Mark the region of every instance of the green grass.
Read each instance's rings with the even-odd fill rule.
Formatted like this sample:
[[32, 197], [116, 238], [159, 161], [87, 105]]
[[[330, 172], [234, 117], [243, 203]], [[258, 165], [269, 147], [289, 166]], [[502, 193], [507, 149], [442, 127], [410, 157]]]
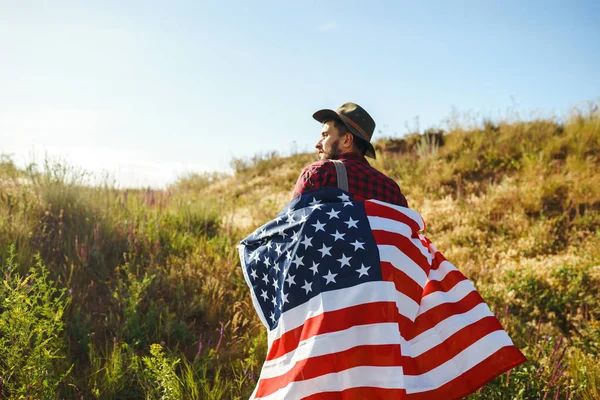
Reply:
[[[309, 153], [286, 157], [273, 153], [232, 161], [235, 174], [185, 175], [166, 190], [117, 190], [108, 184], [89, 186], [87, 173], [58, 162], [18, 170], [7, 156], [0, 158], [0, 265], [4, 282], [0, 292], [0, 398], [153, 398], [228, 399], [247, 398], [253, 390], [266, 350], [266, 334], [255, 314], [239, 265], [236, 244], [253, 229], [271, 219], [289, 199], [300, 169], [314, 158]], [[422, 214], [428, 225], [427, 234], [438, 248], [472, 280], [530, 362], [494, 380], [470, 399], [600, 398], [600, 303], [600, 113], [593, 109], [575, 113], [564, 121], [548, 120], [486, 122], [467, 129], [457, 125], [443, 136], [443, 143], [418, 133], [402, 139], [379, 139], [377, 160], [372, 164], [398, 181], [411, 206]]]

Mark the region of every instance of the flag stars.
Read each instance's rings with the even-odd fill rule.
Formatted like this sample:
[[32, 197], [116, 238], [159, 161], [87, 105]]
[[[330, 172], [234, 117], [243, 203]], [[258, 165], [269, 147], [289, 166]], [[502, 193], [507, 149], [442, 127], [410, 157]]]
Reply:
[[263, 274], [263, 278], [261, 279], [266, 283], [264, 284], [268, 284], [268, 274], [264, 273], [266, 274]]
[[364, 275], [368, 276], [368, 269], [369, 271], [370, 267], [365, 267], [364, 264], [361, 264], [361, 268], [355, 271], [359, 273], [359, 278], [363, 276]]
[[359, 220], [353, 220], [352, 217], [349, 217], [348, 221], [344, 221], [344, 223], [348, 225], [348, 229], [352, 228], [353, 227], [358, 229], [357, 225], [358, 221]]
[[271, 301], [272, 301], [273, 306], [276, 307], [277, 305], [277, 298], [274, 296], [273, 296]]
[[273, 323], [275, 323], [276, 320], [274, 312], [271, 312], [270, 318]]
[[352, 202], [344, 202], [343, 204], [344, 208], [347, 206], [352, 206], [352, 207], [354, 206]]
[[355, 251], [359, 249], [359, 248], [364, 250], [364, 249], [363, 245], [365, 244], [364, 242], [360, 242], [357, 240], [354, 242], [350, 244], [355, 247], [354, 248]]
[[347, 257], [343, 254], [342, 253], [342, 258], [337, 260], [337, 261], [341, 263], [340, 268], [342, 268], [346, 265], [350, 266], [349, 261], [350, 261], [352, 257]]
[[282, 244], [277, 244], [275, 250], [274, 250], [278, 255], [278, 256], [282, 254], [281, 245]]
[[271, 266], [271, 264], [270, 260], [266, 255], [264, 259], [264, 264], [269, 267]]
[[292, 214], [288, 214], [288, 217], [286, 222], [292, 224], [296, 222], [293, 217], [295, 216]]
[[290, 251], [287, 251], [286, 254], [286, 259], [291, 261], [292, 260], [292, 256]]
[[335, 211], [333, 208], [329, 211], [331, 212], [325, 213], [329, 216], [329, 220], [330, 219], [336, 218], [339, 219], [338, 213], [339, 215], [340, 211]]
[[274, 270], [278, 273], [280, 272], [280, 268], [278, 263], [274, 263]]
[[257, 278], [257, 274], [256, 270], [252, 269], [251, 271], [252, 271], [250, 275], [254, 278], [255, 281]]
[[261, 289], [261, 296], [265, 302], [266, 300], [267, 302], [268, 296], [266, 291]]
[[339, 232], [337, 229], [336, 232], [334, 234], [330, 234], [333, 238], [334, 236], [334, 242], [338, 240], [343, 240], [345, 234], [339, 233]]
[[309, 269], [313, 271], [313, 276], [318, 273], [318, 265], [319, 267], [320, 263], [315, 263], [313, 260], [313, 266]]
[[295, 275], [289, 274], [288, 272], [287, 277], [285, 280], [288, 284], [288, 287], [292, 287], [291, 286], [296, 284], [295, 281]]
[[305, 290], [305, 294], [308, 294], [308, 292], [312, 292], [312, 282], [309, 282], [305, 280], [305, 284], [301, 287]]
[[272, 284], [275, 290], [278, 290], [279, 288], [279, 283], [277, 277], [274, 277], [273, 280], [273, 284]]
[[281, 237], [284, 238], [288, 235], [285, 232], [285, 231], [283, 228], [278, 231], [278, 235], [279, 235], [283, 236]]
[[298, 232], [294, 232], [293, 236], [292, 237], [292, 243], [294, 243], [299, 240], [300, 236], [300, 229]]
[[312, 200], [312, 201], [308, 204], [312, 206], [316, 205], [321, 204], [321, 200], [317, 200], [314, 196]]
[[314, 228], [315, 226], [315, 232], [321, 231], [325, 232], [325, 230], [324, 228], [326, 224], [322, 223], [318, 220], [317, 220], [316, 224], [311, 224]]
[[302, 257], [296, 256], [295, 260], [292, 263], [296, 265], [296, 269], [297, 268], [300, 266], [304, 266], [303, 261], [304, 256]]
[[283, 305], [289, 302], [288, 297], [289, 294], [287, 293], [282, 292], [282, 300], [280, 304]]
[[318, 204], [313, 204], [311, 207], [313, 211], [316, 210], [320, 210], [320, 208], [324, 205], [320, 204], [316, 203]]
[[335, 278], [336, 275], [337, 277], [337, 274], [332, 274], [330, 270], [329, 269], [328, 274], [325, 275], [321, 277], [325, 279], [326, 279], [326, 285], [330, 283], [336, 283]]
[[332, 247], [327, 247], [324, 243], [323, 246], [321, 249], [318, 249], [319, 253], [320, 251], [322, 255], [322, 258], [326, 256], [327, 255], [331, 256], [330, 249], [331, 251]]
[[338, 197], [339, 199], [344, 202], [347, 202], [351, 199], [350, 198], [347, 194], [343, 193], [339, 196]]
[[300, 221], [300, 223], [303, 223], [307, 221], [308, 219], [309, 218], [305, 215], [302, 215]]
[[305, 236], [304, 240], [300, 243], [303, 244], [305, 247], [306, 250], [308, 247], [312, 247], [312, 242], [311, 244], [312, 238], [312, 237]]

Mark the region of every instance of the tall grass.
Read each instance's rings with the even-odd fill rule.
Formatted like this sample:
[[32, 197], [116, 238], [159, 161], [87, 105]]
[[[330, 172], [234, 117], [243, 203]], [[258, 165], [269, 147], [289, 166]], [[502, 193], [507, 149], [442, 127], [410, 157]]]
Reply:
[[[60, 162], [20, 170], [5, 156], [0, 161], [0, 256], [5, 285], [0, 290], [0, 398], [150, 398], [229, 399], [249, 397], [266, 352], [266, 335], [254, 312], [240, 269], [235, 246], [247, 233], [270, 218], [288, 201], [298, 173], [313, 157], [307, 153], [286, 157], [269, 154], [246, 160], [234, 160], [235, 175], [186, 175], [166, 190], [118, 190], [109, 185], [90, 186], [87, 174]], [[428, 236], [473, 281], [530, 362], [491, 382], [471, 399], [598, 398], [600, 377], [597, 361], [600, 350], [599, 296], [600, 280], [600, 115], [595, 108], [564, 119], [481, 123], [481, 127], [462, 128], [458, 125], [443, 135], [438, 131], [379, 141], [375, 166], [398, 181], [409, 202], [428, 222]]]

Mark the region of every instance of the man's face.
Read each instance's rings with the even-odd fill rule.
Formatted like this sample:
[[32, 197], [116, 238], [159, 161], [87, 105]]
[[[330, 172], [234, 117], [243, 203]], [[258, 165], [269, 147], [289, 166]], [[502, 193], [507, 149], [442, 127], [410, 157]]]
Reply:
[[320, 160], [327, 159], [336, 159], [341, 155], [339, 147], [340, 136], [339, 131], [335, 126], [333, 121], [327, 121], [322, 126], [321, 135], [320, 139], [315, 146], [318, 151], [318, 155]]

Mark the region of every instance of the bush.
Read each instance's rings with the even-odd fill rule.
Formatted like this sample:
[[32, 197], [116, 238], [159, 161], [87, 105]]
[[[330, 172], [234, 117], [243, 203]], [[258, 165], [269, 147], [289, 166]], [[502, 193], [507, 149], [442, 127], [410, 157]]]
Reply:
[[4, 278], [4, 283], [0, 288], [0, 372], [0, 397], [21, 398], [58, 398], [60, 385], [64, 383], [70, 372], [66, 359], [65, 347], [62, 336], [64, 327], [63, 315], [68, 302], [64, 289], [56, 289], [52, 281], [48, 280], [48, 271], [40, 258], [36, 256], [36, 264], [24, 277], [16, 272], [17, 266], [14, 262], [14, 247], [7, 262], [0, 268], [0, 273]]

